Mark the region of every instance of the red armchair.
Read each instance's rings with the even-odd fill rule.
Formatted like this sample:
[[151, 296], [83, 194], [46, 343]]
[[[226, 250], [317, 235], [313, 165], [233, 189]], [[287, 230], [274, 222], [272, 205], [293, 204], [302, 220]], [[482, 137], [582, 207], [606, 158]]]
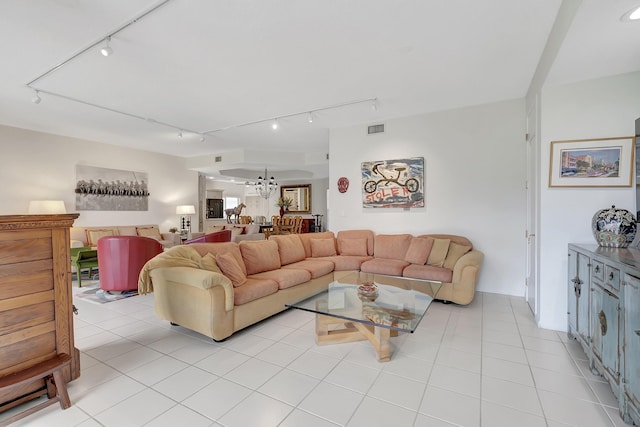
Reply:
[[232, 230], [223, 230], [221, 231], [215, 232], [207, 234], [198, 238], [193, 239], [185, 241], [183, 244], [199, 243], [212, 242], [230, 242], [232, 237]]
[[100, 277], [100, 288], [106, 291], [125, 291], [138, 289], [138, 278], [144, 264], [153, 257], [163, 252], [162, 246], [158, 241], [148, 237], [132, 236], [106, 236], [98, 239], [98, 258]]

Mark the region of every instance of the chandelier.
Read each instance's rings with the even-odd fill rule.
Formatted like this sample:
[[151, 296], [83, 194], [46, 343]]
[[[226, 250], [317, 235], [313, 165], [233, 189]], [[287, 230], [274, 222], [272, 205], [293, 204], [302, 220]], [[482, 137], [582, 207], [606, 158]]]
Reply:
[[261, 176], [258, 177], [258, 181], [253, 185], [258, 195], [268, 200], [276, 190], [278, 186], [273, 176], [267, 180], [267, 169], [265, 168], [264, 174], [264, 178]]

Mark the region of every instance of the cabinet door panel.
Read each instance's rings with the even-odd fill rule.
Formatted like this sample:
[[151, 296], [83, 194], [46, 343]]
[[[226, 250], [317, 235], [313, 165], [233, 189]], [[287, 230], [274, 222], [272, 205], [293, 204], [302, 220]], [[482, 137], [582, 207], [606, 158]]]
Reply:
[[572, 250], [569, 250], [568, 257], [568, 317], [569, 333], [573, 334], [577, 333], [577, 300], [576, 281], [578, 281], [577, 259], [578, 255], [576, 251]]
[[590, 314], [591, 344], [592, 350], [597, 357], [601, 359], [602, 342], [601, 317], [599, 314], [602, 310], [603, 292], [602, 288], [593, 282], [590, 294]]
[[[618, 383], [619, 377], [619, 299], [614, 295], [604, 290], [602, 304], [602, 317], [600, 325], [601, 331], [601, 341], [602, 345], [601, 352], [602, 361], [605, 368]], [[597, 314], [600, 316], [600, 312]]]
[[577, 329], [580, 336], [587, 342], [589, 342], [589, 311], [590, 267], [590, 258], [584, 254], [578, 253], [578, 276], [580, 280], [578, 295]]
[[624, 352], [625, 362], [625, 367], [626, 393], [637, 408], [640, 408], [640, 307], [640, 278], [638, 278], [627, 275], [625, 278], [624, 300], [625, 322], [625, 348]]

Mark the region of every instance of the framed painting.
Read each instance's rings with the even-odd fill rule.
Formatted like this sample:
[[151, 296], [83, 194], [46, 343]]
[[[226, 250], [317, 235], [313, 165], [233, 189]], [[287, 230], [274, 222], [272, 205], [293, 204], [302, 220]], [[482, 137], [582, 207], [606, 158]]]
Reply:
[[126, 211], [148, 211], [148, 173], [123, 170], [111, 169], [82, 165], [76, 165], [76, 185], [75, 189], [77, 210]]
[[363, 162], [361, 166], [362, 179], [363, 208], [401, 208], [424, 207], [424, 157], [419, 157], [400, 159]]
[[635, 137], [616, 137], [612, 138], [555, 141], [551, 141], [549, 177], [549, 187], [630, 187], [632, 183]]

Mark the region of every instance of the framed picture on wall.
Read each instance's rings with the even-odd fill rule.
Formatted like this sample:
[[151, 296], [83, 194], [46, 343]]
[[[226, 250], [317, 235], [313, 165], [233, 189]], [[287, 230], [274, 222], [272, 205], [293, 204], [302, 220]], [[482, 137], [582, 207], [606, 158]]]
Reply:
[[549, 187], [630, 187], [632, 183], [635, 137], [616, 137], [607, 138], [576, 140], [551, 141], [550, 152]]

